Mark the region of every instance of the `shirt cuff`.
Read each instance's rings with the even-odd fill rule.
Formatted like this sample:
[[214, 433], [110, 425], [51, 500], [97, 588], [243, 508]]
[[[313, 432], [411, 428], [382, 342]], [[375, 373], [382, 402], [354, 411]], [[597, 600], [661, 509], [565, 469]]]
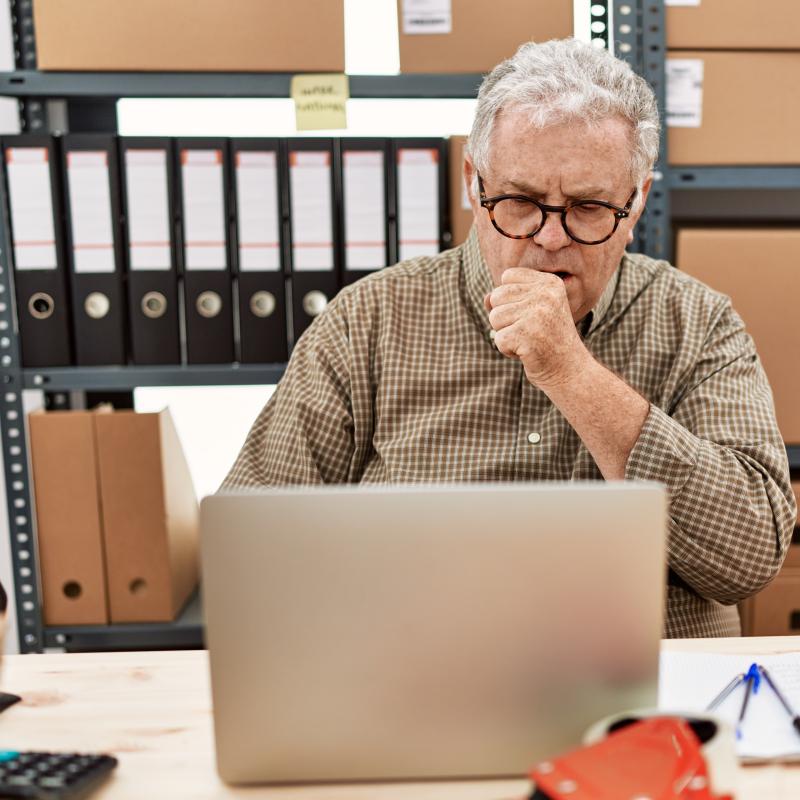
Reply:
[[661, 482], [667, 486], [671, 498], [675, 498], [690, 478], [697, 464], [701, 440], [655, 405], [651, 403], [649, 412], [636, 443], [630, 454], [626, 465], [625, 480], [649, 480]]

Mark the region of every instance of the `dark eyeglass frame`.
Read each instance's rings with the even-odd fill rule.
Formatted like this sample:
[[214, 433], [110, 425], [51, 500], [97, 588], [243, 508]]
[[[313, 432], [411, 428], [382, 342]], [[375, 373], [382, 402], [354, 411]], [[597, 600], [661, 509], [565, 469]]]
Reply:
[[[609, 202], [600, 200], [578, 200], [563, 206], [546, 205], [526, 195], [520, 194], [504, 194], [486, 197], [482, 177], [477, 172], [480, 206], [487, 210], [494, 228], [501, 234], [512, 239], [525, 239], [534, 237], [544, 228], [549, 212], [560, 214], [562, 227], [569, 238], [578, 243], [586, 245], [594, 245], [601, 244], [609, 240], [615, 233], [621, 220], [629, 217], [632, 209], [632, 204], [637, 193], [635, 186], [625, 206], [620, 207]], [[566, 223], [567, 212], [571, 209], [584, 205], [598, 205], [614, 210], [614, 226], [610, 233], [604, 238], [596, 241], [588, 241], [577, 238], [569, 230]], [[501, 229], [494, 217], [494, 209], [497, 203], [506, 199], [513, 199], [528, 202], [538, 207], [543, 215], [540, 225], [533, 231], [524, 235], [512, 235]]]

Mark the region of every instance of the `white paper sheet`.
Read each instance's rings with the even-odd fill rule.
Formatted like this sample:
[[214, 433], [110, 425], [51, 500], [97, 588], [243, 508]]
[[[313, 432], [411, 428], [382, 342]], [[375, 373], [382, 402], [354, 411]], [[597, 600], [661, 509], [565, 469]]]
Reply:
[[[782, 693], [796, 713], [800, 713], [800, 653], [786, 653], [775, 655], [726, 655], [666, 651], [661, 654], [658, 704], [660, 709], [668, 711], [702, 711], [734, 677], [741, 673], [746, 673], [754, 661], [766, 668]], [[763, 680], [757, 693], [751, 695], [737, 742], [737, 752], [744, 761], [778, 760], [800, 760], [800, 736], [791, 725], [791, 719], [769, 686]], [[743, 683], [713, 712], [736, 725], [744, 696]]]
[[223, 271], [227, 268], [226, 249], [226, 221], [225, 216], [222, 153], [219, 149], [185, 149], [181, 153], [182, 176], [184, 241], [186, 270], [216, 270]]
[[345, 245], [345, 269], [379, 269], [386, 266], [385, 215], [385, 174], [384, 155], [383, 151], [344, 151], [344, 199], [346, 240]]
[[168, 195], [167, 154], [165, 150], [155, 149], [130, 149], [125, 152], [126, 166], [127, 220], [129, 232], [129, 262], [131, 270], [171, 270], [171, 250], [170, 215]]
[[239, 258], [239, 268], [242, 272], [255, 271], [276, 271], [280, 269], [278, 182], [276, 153], [272, 151], [239, 151], [236, 157], [236, 172]]
[[451, 0], [403, 0], [403, 34], [449, 34], [452, 30], [452, 15]]
[[329, 152], [295, 151], [290, 154], [290, 178], [293, 267], [294, 271], [332, 271], [334, 267], [331, 192], [331, 171], [330, 156]]
[[420, 255], [436, 255], [439, 251], [439, 215], [438, 152], [433, 149], [401, 148], [397, 154], [399, 255], [400, 261]]
[[701, 1], [702, 0], [665, 0], [665, 6], [699, 6]]
[[6, 153], [10, 211], [14, 240], [14, 260], [16, 270], [56, 270], [57, 264], [48, 149], [31, 147], [27, 148], [9, 148]]
[[67, 161], [74, 269], [76, 273], [111, 273], [115, 270], [110, 190], [107, 153], [103, 151], [72, 151], [67, 154]]
[[667, 125], [673, 127], [701, 127], [702, 118], [704, 62], [700, 59], [690, 59], [668, 58], [666, 62], [666, 77], [667, 81], [666, 102]]

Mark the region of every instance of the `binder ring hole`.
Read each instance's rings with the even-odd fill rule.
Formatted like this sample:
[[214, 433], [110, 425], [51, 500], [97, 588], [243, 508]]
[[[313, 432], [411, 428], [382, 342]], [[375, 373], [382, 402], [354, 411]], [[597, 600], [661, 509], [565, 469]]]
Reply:
[[84, 308], [88, 316], [93, 319], [101, 319], [107, 315], [110, 309], [110, 302], [108, 298], [105, 294], [98, 292], [92, 292], [86, 298], [84, 304]]
[[328, 299], [324, 293], [315, 290], [307, 293], [304, 297], [302, 303], [302, 307], [305, 313], [312, 317], [318, 316], [326, 307], [328, 303]]
[[218, 293], [211, 291], [204, 291], [197, 298], [196, 305], [197, 311], [203, 318], [212, 318], [218, 315], [222, 308], [222, 299]]
[[141, 302], [141, 309], [144, 315], [151, 319], [156, 319], [161, 317], [166, 313], [167, 307], [167, 299], [161, 292], [151, 291], [144, 295]]
[[63, 592], [65, 596], [71, 599], [76, 599], [80, 597], [82, 593], [82, 588], [79, 582], [73, 581], [66, 582], [63, 587]]
[[137, 596], [143, 595], [146, 590], [147, 586], [145, 579], [137, 578], [130, 582], [129, 586], [129, 590], [132, 595]]
[[253, 315], [260, 318], [266, 318], [272, 315], [276, 307], [276, 300], [273, 294], [267, 291], [260, 291], [253, 294], [250, 300], [250, 309]]
[[28, 304], [28, 308], [30, 313], [34, 318], [42, 320], [49, 318], [54, 312], [55, 305], [53, 297], [46, 293], [42, 292], [37, 292], [30, 297]]

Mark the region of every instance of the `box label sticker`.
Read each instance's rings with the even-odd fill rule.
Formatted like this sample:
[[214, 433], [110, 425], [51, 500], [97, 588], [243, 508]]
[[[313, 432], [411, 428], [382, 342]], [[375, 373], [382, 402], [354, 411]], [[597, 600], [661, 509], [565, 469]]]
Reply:
[[702, 114], [703, 80], [704, 62], [700, 59], [670, 59], [666, 61], [667, 90], [666, 95], [666, 111], [667, 125], [671, 127], [701, 127]]
[[452, 15], [451, 0], [403, 0], [403, 33], [408, 35], [425, 34], [450, 34], [452, 29]]
[[665, 6], [693, 6], [695, 7], [700, 5], [701, 0], [665, 0]]

